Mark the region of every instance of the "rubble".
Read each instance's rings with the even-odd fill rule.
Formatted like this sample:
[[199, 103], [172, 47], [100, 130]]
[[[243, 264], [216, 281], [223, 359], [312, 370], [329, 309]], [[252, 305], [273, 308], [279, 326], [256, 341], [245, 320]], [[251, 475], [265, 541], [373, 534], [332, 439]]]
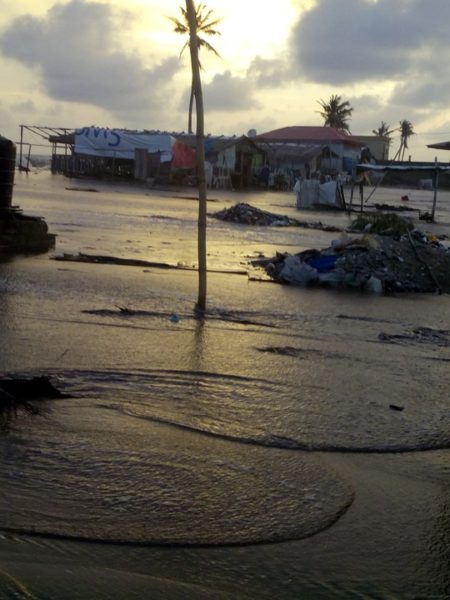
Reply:
[[392, 205], [384, 203], [375, 203], [374, 206], [376, 210], [383, 211], [390, 211], [403, 212], [407, 211], [412, 212], [416, 212], [419, 210], [409, 206], [401, 205]]
[[381, 332], [378, 337], [379, 341], [387, 343], [414, 344], [430, 344], [442, 347], [450, 347], [450, 330], [439, 330], [427, 327], [415, 327], [412, 331], [405, 334], [392, 334]]
[[332, 242], [330, 247], [321, 250], [311, 249], [292, 255], [287, 253], [279, 254], [271, 258], [253, 260], [251, 265], [263, 268], [268, 276], [276, 282], [286, 284], [353, 289], [375, 293], [406, 292], [429, 292], [450, 293], [450, 251], [436, 237], [417, 230], [408, 228], [406, 233], [399, 237], [366, 233], [361, 237], [352, 237], [345, 233], [338, 239]]
[[213, 217], [221, 220], [234, 222], [249, 225], [274, 226], [296, 226], [305, 228], [318, 229], [325, 231], [336, 232], [342, 231], [342, 229], [334, 226], [325, 225], [320, 222], [306, 222], [283, 215], [272, 213], [252, 206], [246, 203], [238, 203], [232, 207], [221, 210], [211, 215]]
[[293, 220], [286, 216], [272, 213], [254, 207], [246, 203], [238, 203], [232, 207], [224, 209], [213, 214], [212, 216], [218, 219], [252, 225], [281, 226], [286, 226], [291, 225]]
[[51, 382], [49, 377], [45, 376], [38, 376], [30, 379], [24, 378], [4, 377], [0, 377], [0, 430], [7, 430], [13, 417], [17, 416], [18, 410], [22, 410], [31, 414], [40, 414], [39, 406], [32, 402], [41, 400], [70, 398], [70, 395], [59, 391]]

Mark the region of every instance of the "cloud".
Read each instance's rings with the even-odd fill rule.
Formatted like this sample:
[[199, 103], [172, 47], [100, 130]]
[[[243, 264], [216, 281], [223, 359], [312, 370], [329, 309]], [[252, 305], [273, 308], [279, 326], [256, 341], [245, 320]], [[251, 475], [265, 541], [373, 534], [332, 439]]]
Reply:
[[419, 79], [406, 82], [397, 85], [394, 89], [390, 99], [393, 103], [398, 104], [406, 108], [423, 107], [429, 110], [434, 109], [447, 109], [450, 104], [450, 77], [443, 75], [440, 79], [431, 75], [429, 75]]
[[31, 100], [24, 100], [15, 103], [11, 105], [11, 110], [15, 113], [20, 113], [25, 114], [27, 115], [32, 114], [36, 111], [36, 107], [35, 103]]
[[267, 59], [257, 56], [252, 61], [247, 72], [247, 76], [253, 80], [254, 85], [267, 88], [273, 88], [292, 78], [288, 63], [283, 59]]
[[237, 77], [233, 76], [230, 71], [225, 71], [224, 73], [216, 74], [210, 82], [203, 85], [203, 93], [205, 101], [205, 107], [207, 111], [234, 111], [247, 110], [253, 108], [260, 108], [260, 105], [254, 96], [255, 89], [251, 81], [245, 78]]
[[306, 75], [312, 82], [334, 84], [348, 84], [365, 81], [401, 80], [415, 75], [430, 74], [424, 68], [430, 68], [432, 73], [437, 74], [439, 68], [435, 56], [443, 56], [450, 48], [450, 39], [446, 30], [450, 17], [450, 3], [446, 0], [395, 0], [318, 0], [312, 8], [301, 15], [292, 32], [290, 40], [292, 68], [299, 75]]
[[130, 12], [116, 9], [107, 4], [86, 0], [72, 0], [66, 4], [55, 4], [43, 18], [26, 15], [16, 18], [0, 37], [0, 49], [5, 56], [16, 60], [30, 68], [39, 72], [42, 89], [47, 95], [56, 100], [91, 104], [108, 110], [122, 117], [130, 111], [139, 111], [143, 113], [167, 103], [168, 89], [181, 64], [177, 57], [168, 58], [152, 68], [146, 68], [137, 52], [123, 49], [120, 40], [131, 26], [133, 18]]

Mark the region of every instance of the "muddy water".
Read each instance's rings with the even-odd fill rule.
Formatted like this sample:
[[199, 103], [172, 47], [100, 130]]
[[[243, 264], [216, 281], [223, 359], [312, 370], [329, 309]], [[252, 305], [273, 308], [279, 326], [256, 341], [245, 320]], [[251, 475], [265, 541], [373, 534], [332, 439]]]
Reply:
[[[5, 597], [70, 598], [202, 598], [336, 598], [446, 598], [450, 592], [449, 424], [448, 367], [449, 298], [442, 296], [383, 297], [284, 287], [234, 274], [209, 274], [209, 315], [203, 322], [195, 316], [196, 280], [195, 272], [61, 262], [46, 256], [19, 258], [0, 265], [1, 372], [29, 375], [46, 374], [72, 398], [45, 402], [39, 415], [20, 414], [0, 438], [0, 515], [1, 591]], [[43, 215], [58, 238], [55, 253], [79, 252], [191, 265], [196, 263], [196, 206], [189, 193], [156, 192], [88, 182], [99, 192], [65, 190], [82, 184], [43, 174], [18, 177], [14, 199], [27, 213]], [[209, 219], [209, 267], [233, 271], [246, 268], [248, 257], [327, 245], [336, 235], [313, 230], [250, 228]], [[296, 215], [291, 194], [236, 195], [230, 192], [213, 192], [209, 213], [242, 200], [275, 212]], [[301, 218], [345, 226], [348, 218], [342, 214], [303, 214]], [[447, 228], [446, 196], [439, 205], [437, 231]], [[417, 208], [429, 201], [426, 192], [409, 193]]]

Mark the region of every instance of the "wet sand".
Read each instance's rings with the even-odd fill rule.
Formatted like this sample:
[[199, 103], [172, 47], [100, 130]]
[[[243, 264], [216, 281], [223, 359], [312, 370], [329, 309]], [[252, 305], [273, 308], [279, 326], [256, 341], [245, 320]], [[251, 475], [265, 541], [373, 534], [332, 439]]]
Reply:
[[[245, 227], [209, 219], [209, 267], [222, 272], [209, 274], [209, 315], [203, 322], [195, 316], [196, 271], [60, 262], [48, 256], [22, 257], [0, 265], [1, 371], [29, 376], [46, 373], [75, 399], [45, 402], [41, 416], [20, 414], [0, 440], [2, 452], [0, 515], [0, 597], [46, 598], [447, 598], [450, 593], [450, 554], [448, 346], [414, 339], [410, 331], [419, 326], [445, 331], [449, 322], [449, 296], [419, 295], [384, 297], [353, 293], [288, 287], [254, 281], [230, 272], [247, 268], [249, 256], [326, 246], [337, 234], [298, 228]], [[24, 174], [18, 176], [14, 200], [28, 213], [45, 217], [51, 231], [58, 234], [55, 254], [80, 252], [191, 266], [196, 264], [196, 207], [186, 190], [165, 192]], [[349, 217], [334, 213], [297, 213], [292, 193], [213, 193], [212, 211], [243, 201], [273, 212], [345, 226]], [[449, 197], [443, 193], [433, 231], [449, 233]], [[400, 202], [400, 190], [380, 190], [373, 202]], [[410, 190], [410, 202], [419, 208], [431, 200], [430, 193]], [[98, 188], [96, 194], [66, 188]]]

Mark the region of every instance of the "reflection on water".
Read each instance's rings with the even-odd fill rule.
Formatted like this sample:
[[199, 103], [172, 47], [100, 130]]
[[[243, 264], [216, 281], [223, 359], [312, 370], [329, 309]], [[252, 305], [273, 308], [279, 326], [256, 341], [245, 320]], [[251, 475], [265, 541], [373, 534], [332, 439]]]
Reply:
[[[117, 266], [58, 263], [43, 255], [0, 264], [1, 371], [25, 375], [51, 374], [55, 385], [76, 398], [47, 402], [44, 415], [19, 414], [8, 434], [0, 437], [0, 531], [0, 551], [7, 575], [0, 574], [0, 591], [20, 597], [22, 586], [40, 598], [110, 598], [112, 589], [122, 598], [151, 597], [366, 598], [417, 597], [446, 597], [449, 583], [448, 529], [448, 375], [449, 347], [422, 333], [448, 330], [449, 298], [430, 296], [383, 297], [294, 288], [248, 281], [244, 276], [213, 274], [209, 276], [209, 313], [203, 321], [193, 314], [197, 290], [196, 274]], [[67, 181], [37, 178], [18, 179], [17, 202], [29, 213], [44, 216], [57, 238], [57, 252], [87, 252], [162, 262], [191, 264], [196, 262], [196, 205], [171, 195], [121, 189], [111, 193], [103, 183], [96, 195], [66, 190]], [[296, 228], [273, 229], [245, 227], [209, 220], [209, 266], [220, 269], [243, 267], [247, 257], [328, 245], [334, 234]], [[260, 194], [244, 200], [277, 213], [280, 202], [295, 217], [289, 195]], [[324, 223], [345, 225], [347, 216], [330, 214], [320, 216]], [[214, 211], [238, 201], [224, 192]], [[449, 204], [441, 203], [437, 219], [445, 223]], [[98, 541], [135, 542], [135, 546], [103, 545]], [[81, 543], [80, 539], [97, 541], [96, 547]]]
[[[436, 505], [433, 512], [436, 516], [433, 528], [429, 536], [429, 546], [430, 554], [426, 564], [434, 580], [438, 585], [444, 598], [450, 597], [450, 487], [447, 485], [442, 487], [440, 493], [436, 498]], [[450, 473], [447, 462], [446, 469], [448, 482]]]
[[94, 540], [162, 544], [235, 544], [277, 541], [306, 537], [331, 525], [353, 500], [350, 488], [312, 456], [251, 447], [243, 453], [238, 446], [169, 430], [163, 426], [129, 418], [102, 410], [102, 404], [96, 404], [89, 398], [59, 401], [49, 418], [18, 423], [14, 431], [1, 441], [3, 459], [0, 469], [1, 484], [4, 503], [0, 508], [0, 529]]

